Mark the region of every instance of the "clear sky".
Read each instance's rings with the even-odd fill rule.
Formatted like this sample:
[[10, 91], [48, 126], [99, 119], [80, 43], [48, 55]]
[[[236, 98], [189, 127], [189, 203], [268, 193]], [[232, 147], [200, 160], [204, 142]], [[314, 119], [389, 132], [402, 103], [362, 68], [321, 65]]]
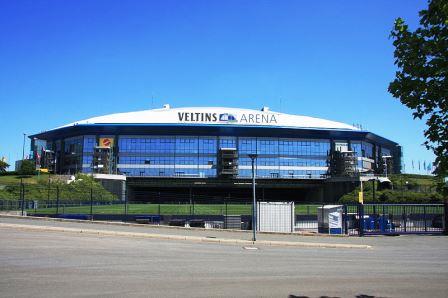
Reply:
[[[363, 128], [400, 143], [404, 148], [405, 171], [418, 173], [418, 161], [433, 161], [434, 156], [422, 146], [424, 121], [412, 119], [411, 112], [386, 91], [395, 73], [392, 41], [389, 36], [395, 17], [403, 17], [414, 29], [418, 24], [418, 11], [428, 6], [424, 0], [380, 1], [228, 1], [166, 1], [78, 1], [18, 1], [0, 0], [0, 99], [1, 107], [0, 138], [0, 157], [5, 156], [11, 164], [21, 158], [23, 133], [34, 133], [86, 118], [112, 113], [156, 108], [167, 102], [173, 107], [190, 106], [226, 106], [258, 109], [265, 105], [276, 111], [319, 117], [351, 124], [360, 123]], [[412, 172], [411, 161], [415, 161], [415, 168]]]

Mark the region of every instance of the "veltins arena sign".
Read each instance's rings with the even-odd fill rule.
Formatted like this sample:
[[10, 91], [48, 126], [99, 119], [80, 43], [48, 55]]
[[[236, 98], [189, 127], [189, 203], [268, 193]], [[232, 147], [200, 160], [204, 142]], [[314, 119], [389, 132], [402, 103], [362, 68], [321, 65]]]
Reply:
[[202, 122], [209, 123], [216, 123], [249, 124], [277, 124], [277, 119], [275, 114], [247, 113], [236, 114], [228, 113], [197, 112], [178, 112], [178, 118], [179, 122], [188, 123]]

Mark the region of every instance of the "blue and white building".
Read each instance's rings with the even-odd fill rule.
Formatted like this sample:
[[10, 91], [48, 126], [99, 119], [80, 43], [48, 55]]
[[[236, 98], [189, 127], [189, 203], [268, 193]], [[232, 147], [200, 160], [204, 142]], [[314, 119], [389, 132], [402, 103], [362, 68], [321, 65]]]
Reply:
[[274, 112], [265, 107], [259, 110], [217, 107], [195, 107], [173, 108], [166, 105], [161, 109], [156, 109], [107, 115], [79, 121], [33, 135], [32, 139], [44, 144], [45, 150], [54, 152], [55, 172], [61, 174], [104, 172], [127, 175], [130, 199], [146, 200], [150, 193], [169, 191], [192, 193], [196, 192], [226, 194], [230, 196], [246, 196], [250, 189], [246, 182], [251, 178], [251, 160], [248, 154], [258, 154], [255, 162], [258, 185], [262, 193], [273, 199], [285, 199], [296, 195], [298, 200], [332, 200], [337, 195], [329, 195], [326, 189], [342, 180], [331, 176], [330, 154], [335, 151], [350, 152], [355, 159], [356, 173], [374, 173], [384, 170], [385, 156], [389, 161], [389, 171], [400, 172], [401, 149], [398, 144], [375, 134], [347, 124], [318, 118]]

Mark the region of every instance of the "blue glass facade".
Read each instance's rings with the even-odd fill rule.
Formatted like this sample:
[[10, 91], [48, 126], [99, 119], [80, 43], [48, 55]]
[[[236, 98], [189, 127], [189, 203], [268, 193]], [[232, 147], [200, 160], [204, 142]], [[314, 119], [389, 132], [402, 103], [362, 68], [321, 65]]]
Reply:
[[[186, 136], [148, 136], [120, 135], [115, 141], [116, 163], [115, 172], [131, 176], [172, 177], [217, 177], [218, 152], [222, 148], [235, 148], [238, 153], [238, 177], [244, 178], [251, 177], [251, 161], [248, 155], [252, 153], [258, 154], [256, 165], [257, 177], [262, 178], [321, 178], [327, 173], [327, 157], [331, 147], [330, 140], [323, 140], [253, 137]], [[76, 161], [71, 161], [69, 166], [66, 162], [65, 169], [71, 169], [75, 166], [87, 174], [92, 172], [93, 151], [97, 143], [97, 137], [93, 135], [86, 135], [82, 137], [64, 139], [66, 154], [76, 155]]]
[[124, 174], [128, 176], [167, 177], [184, 177], [199, 178], [218, 177], [219, 153], [221, 149], [235, 149], [238, 157], [237, 178], [251, 178], [251, 160], [248, 155], [257, 153], [256, 166], [256, 173], [258, 178], [277, 178], [300, 179], [309, 178], [318, 179], [327, 177], [329, 154], [332, 148], [342, 151], [346, 150], [353, 151], [357, 159], [357, 169], [362, 172], [371, 172], [375, 170], [375, 163], [381, 162], [381, 156], [393, 154], [392, 149], [370, 142], [355, 140], [267, 137], [231, 136], [148, 135], [100, 135], [86, 134], [86, 135], [48, 141], [48, 148], [52, 148], [60, 158], [58, 171], [66, 174], [81, 171], [85, 173], [93, 173], [94, 150], [98, 145], [100, 138], [108, 137], [114, 140], [111, 159], [112, 167], [111, 173]]
[[92, 172], [93, 152], [94, 148], [96, 145], [96, 137], [87, 135], [88, 136], [84, 136], [83, 145], [83, 152], [82, 167], [82, 171], [85, 173], [90, 173]]
[[[140, 135], [120, 135], [118, 136], [107, 136], [115, 139], [115, 147], [113, 159], [114, 165], [113, 173], [120, 173], [129, 176], [170, 177], [217, 177], [218, 153], [221, 148], [235, 148], [238, 153], [238, 177], [243, 178], [251, 177], [251, 160], [248, 155], [254, 153], [258, 154], [256, 162], [256, 172], [258, 178], [324, 178], [328, 169], [328, 158], [332, 141], [324, 139], [304, 139], [260, 137], [202, 136], [162, 136]], [[63, 139], [64, 170], [67, 174], [79, 171], [91, 174], [94, 155], [94, 149], [98, 144], [98, 139], [106, 136], [102, 135], [86, 135]], [[371, 170], [375, 161], [379, 158], [379, 154], [384, 155], [391, 154], [391, 150], [368, 142], [358, 141], [333, 141], [337, 150], [350, 150], [354, 152], [358, 160], [358, 170], [367, 171]], [[48, 143], [60, 146], [61, 142], [57, 141]]]
[[64, 140], [63, 153], [64, 158], [63, 162], [67, 172], [71, 173], [75, 173], [82, 170], [81, 168], [83, 152], [83, 136], [75, 137], [68, 138]]
[[175, 137], [153, 136], [120, 136], [118, 142], [118, 162], [117, 167], [118, 171], [129, 176], [147, 176], [170, 177], [177, 176], [190, 177], [211, 177], [216, 176], [216, 168], [217, 138], [211, 137]]

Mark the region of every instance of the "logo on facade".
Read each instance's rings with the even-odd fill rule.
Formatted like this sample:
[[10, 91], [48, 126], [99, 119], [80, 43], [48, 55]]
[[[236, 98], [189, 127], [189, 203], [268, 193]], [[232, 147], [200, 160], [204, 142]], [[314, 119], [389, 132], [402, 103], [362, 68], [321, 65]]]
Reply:
[[109, 148], [113, 147], [114, 141], [114, 139], [112, 138], [100, 138], [99, 141], [99, 147], [105, 148]]
[[231, 114], [225, 113], [219, 115], [219, 121], [222, 122], [234, 123], [238, 122], [235, 116]]

